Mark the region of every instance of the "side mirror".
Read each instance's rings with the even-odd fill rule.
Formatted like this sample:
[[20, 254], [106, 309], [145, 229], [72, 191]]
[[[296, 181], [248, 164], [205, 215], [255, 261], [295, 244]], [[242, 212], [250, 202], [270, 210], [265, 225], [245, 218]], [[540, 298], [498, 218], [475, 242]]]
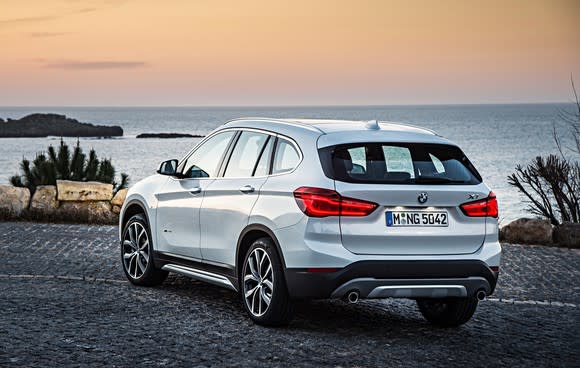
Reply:
[[157, 171], [158, 174], [172, 176], [176, 175], [176, 172], [178, 164], [178, 160], [176, 159], [171, 159], [173, 160], [168, 160], [161, 163], [158, 170]]

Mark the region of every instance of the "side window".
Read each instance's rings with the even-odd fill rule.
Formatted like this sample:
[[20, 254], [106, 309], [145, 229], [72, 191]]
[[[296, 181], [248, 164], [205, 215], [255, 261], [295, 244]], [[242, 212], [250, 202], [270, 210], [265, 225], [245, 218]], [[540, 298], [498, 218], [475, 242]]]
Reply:
[[290, 171], [295, 168], [299, 161], [299, 154], [291, 143], [283, 139], [279, 139], [277, 144], [273, 167], [272, 174], [281, 173], [285, 172]]
[[192, 155], [187, 158], [182, 167], [182, 173], [184, 177], [189, 178], [213, 177], [217, 174], [218, 166], [227, 148], [228, 144], [235, 133], [234, 131], [228, 131], [226, 132], [219, 133], [212, 137], [195, 150]]
[[253, 176], [264, 176], [269, 174], [270, 159], [272, 152], [272, 148], [276, 137], [270, 136], [266, 145], [262, 152], [258, 162], [256, 166], [255, 171]]
[[348, 149], [352, 162], [352, 167], [349, 171], [350, 174], [365, 174], [367, 167], [367, 161], [366, 156], [365, 147], [357, 147]]
[[406, 147], [396, 146], [391, 146], [383, 145], [382, 147], [386, 163], [386, 167], [387, 175], [394, 176], [394, 175], [409, 174], [410, 178], [415, 178], [414, 170], [413, 161], [410, 150]]
[[259, 157], [269, 136], [266, 134], [249, 131], [243, 131], [240, 136], [232, 153], [223, 177], [251, 177]]

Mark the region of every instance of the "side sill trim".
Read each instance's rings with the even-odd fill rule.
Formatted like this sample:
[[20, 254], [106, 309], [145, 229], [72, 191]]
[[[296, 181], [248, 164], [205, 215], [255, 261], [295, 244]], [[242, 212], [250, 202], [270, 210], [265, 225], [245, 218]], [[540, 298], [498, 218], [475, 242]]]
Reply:
[[172, 264], [167, 264], [161, 267], [166, 271], [178, 273], [198, 280], [203, 281], [227, 288], [232, 290], [237, 291], [235, 287], [227, 277], [217, 274], [209, 272], [178, 265]]

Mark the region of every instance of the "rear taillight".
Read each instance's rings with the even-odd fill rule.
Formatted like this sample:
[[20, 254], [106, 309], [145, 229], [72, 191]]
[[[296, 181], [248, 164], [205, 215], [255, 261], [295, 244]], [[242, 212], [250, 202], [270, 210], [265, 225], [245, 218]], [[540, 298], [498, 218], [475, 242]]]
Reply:
[[294, 196], [299, 208], [309, 217], [346, 216], [366, 216], [373, 212], [379, 206], [375, 203], [351, 198], [343, 197], [334, 190], [320, 188], [306, 187], [300, 187], [294, 191]]
[[462, 204], [460, 207], [462, 211], [466, 216], [473, 217], [498, 217], [498, 205], [496, 197], [494, 193], [490, 192], [487, 198], [480, 200], [475, 201]]

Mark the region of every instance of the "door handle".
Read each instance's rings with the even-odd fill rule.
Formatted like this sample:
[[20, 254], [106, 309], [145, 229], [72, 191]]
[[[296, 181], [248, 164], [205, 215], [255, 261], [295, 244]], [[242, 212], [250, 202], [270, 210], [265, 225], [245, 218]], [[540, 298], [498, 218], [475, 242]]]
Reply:
[[202, 190], [201, 187], [195, 187], [191, 189], [188, 191], [192, 194], [197, 194], [201, 193]]
[[238, 189], [243, 193], [251, 193], [255, 191], [254, 187], [253, 187], [250, 185], [246, 185]]

